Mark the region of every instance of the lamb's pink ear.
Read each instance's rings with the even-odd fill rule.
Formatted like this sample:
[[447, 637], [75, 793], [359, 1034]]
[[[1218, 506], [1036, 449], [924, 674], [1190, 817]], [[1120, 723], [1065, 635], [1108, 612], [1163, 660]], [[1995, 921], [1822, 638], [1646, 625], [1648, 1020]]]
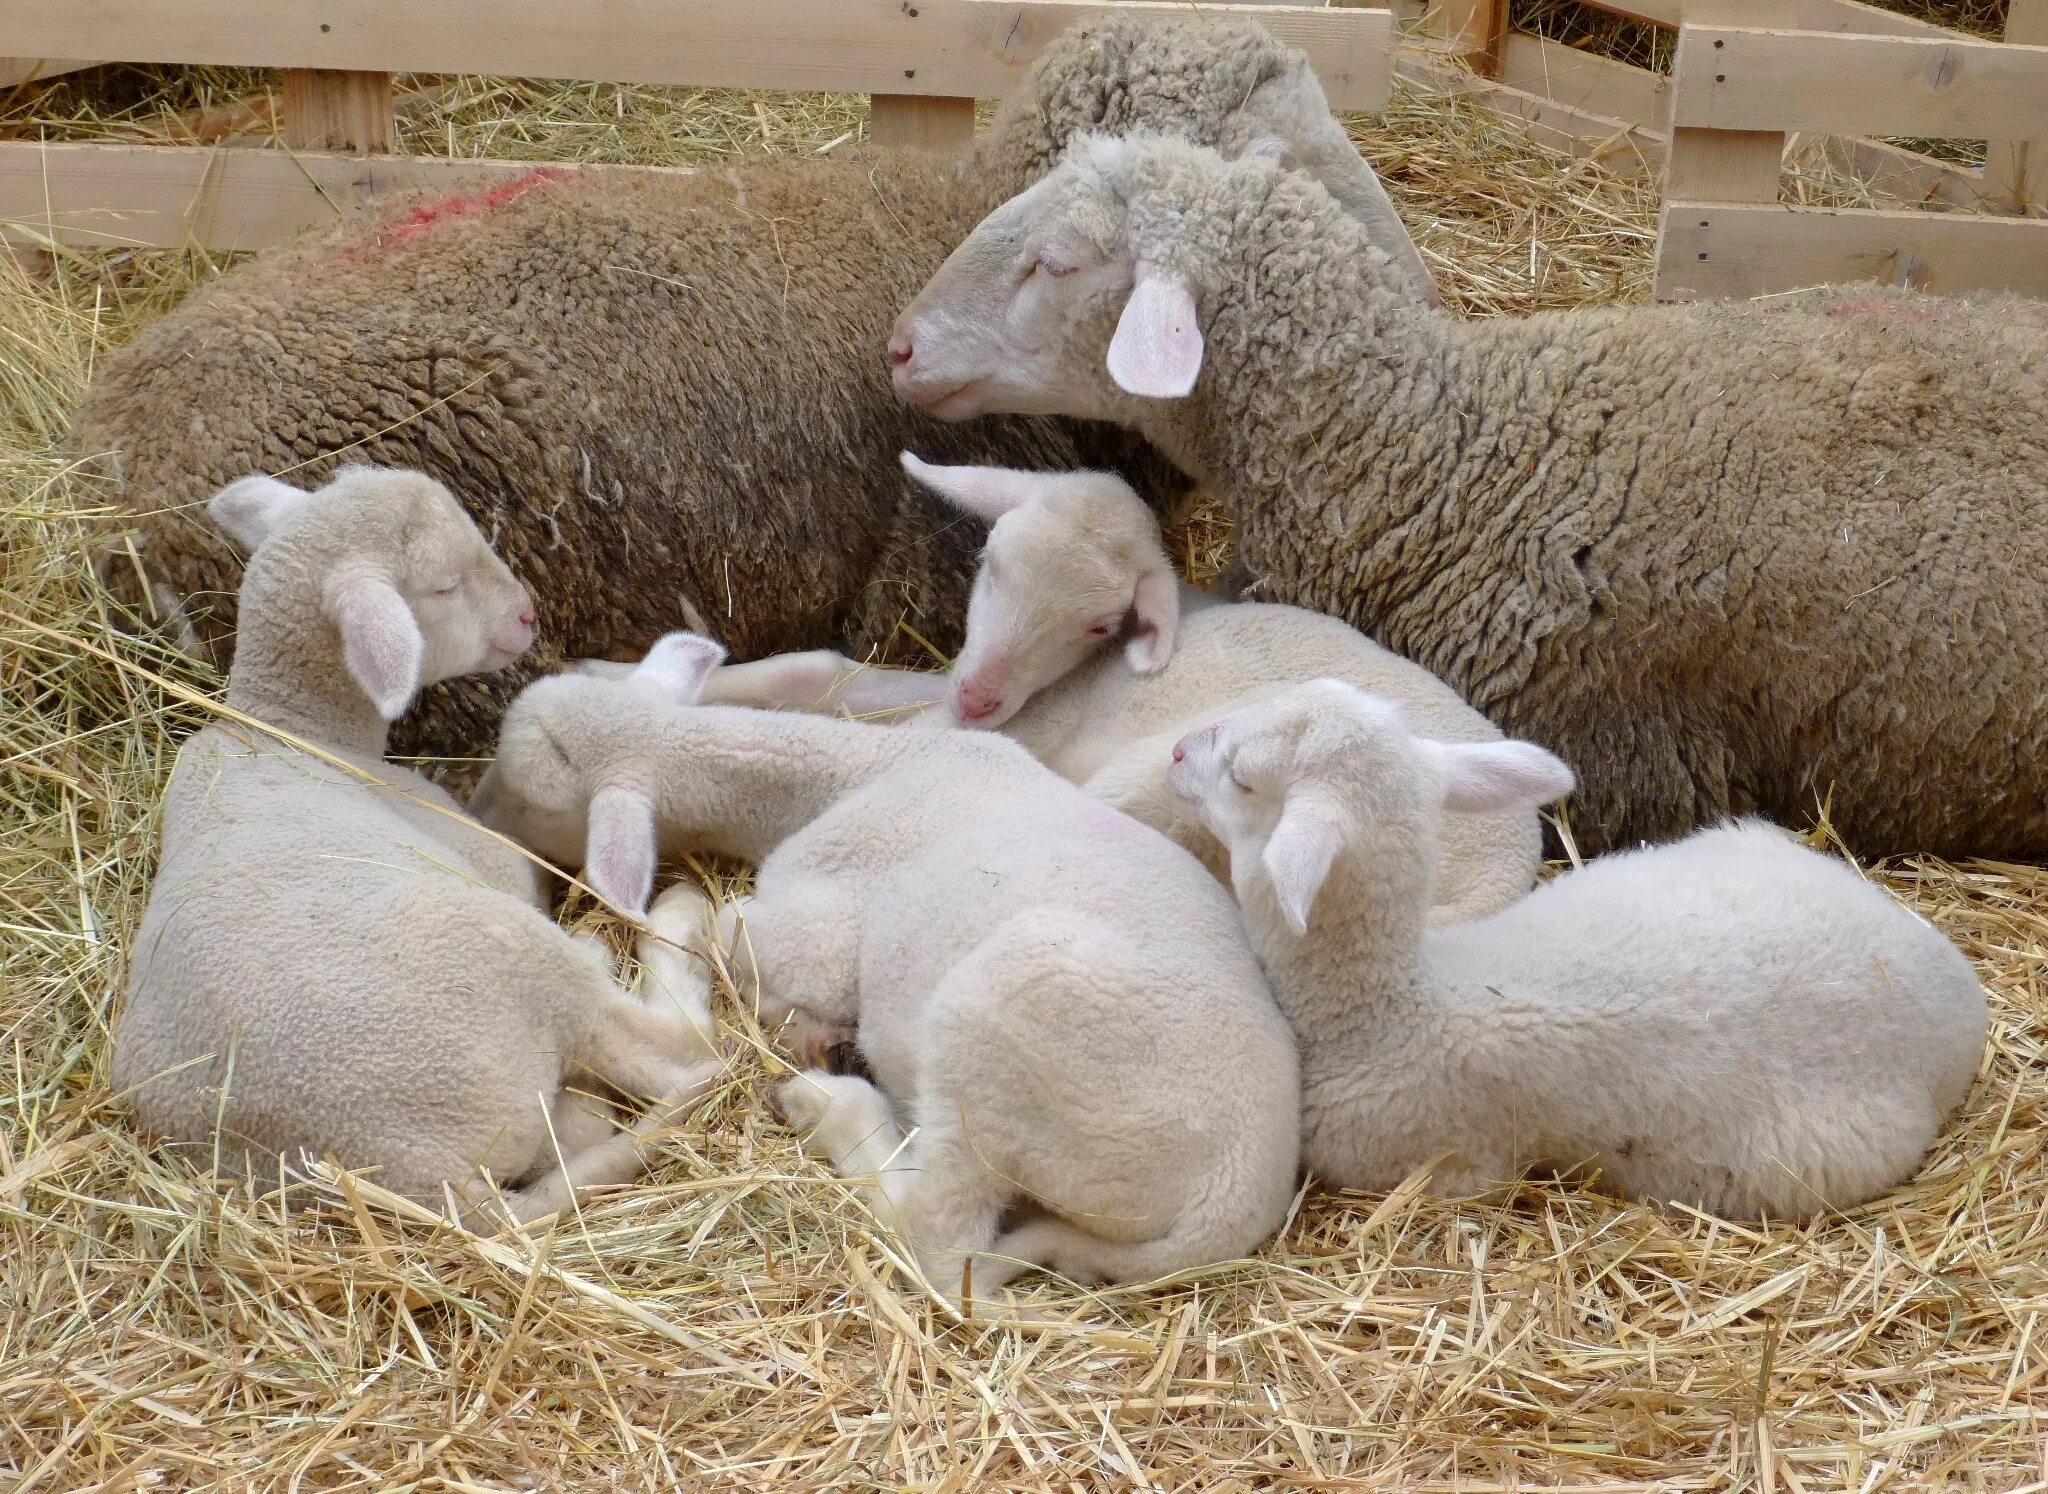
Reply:
[[208, 513], [214, 523], [248, 550], [253, 551], [272, 535], [277, 529], [310, 495], [304, 491], [267, 475], [253, 475], [239, 479], [220, 490], [207, 504]]
[[585, 882], [607, 903], [630, 916], [639, 917], [646, 908], [652, 888], [657, 859], [656, 829], [653, 803], [645, 794], [623, 788], [606, 788], [594, 796], [588, 813]]
[[328, 587], [325, 598], [326, 612], [341, 634], [345, 667], [385, 720], [395, 720], [403, 713], [420, 687], [426, 644], [410, 606], [389, 582], [364, 572], [338, 576]]
[[1310, 795], [1292, 795], [1264, 851], [1262, 861], [1283, 914], [1296, 935], [1305, 934], [1313, 904], [1343, 844], [1343, 826], [1327, 808]]
[[697, 704], [710, 675], [728, 655], [724, 645], [700, 635], [678, 631], [662, 636], [632, 671], [632, 678], [658, 684], [685, 705]]
[[1169, 661], [1174, 646], [1179, 615], [1179, 585], [1170, 569], [1161, 568], [1145, 572], [1137, 582], [1132, 605], [1135, 622], [1134, 634], [1126, 644], [1126, 661], [1134, 671], [1141, 674], [1156, 673]]
[[1040, 496], [1059, 480], [1056, 475], [990, 466], [932, 464], [924, 461], [908, 450], [899, 454], [905, 472], [959, 509], [990, 522]]
[[1192, 391], [1202, 366], [1204, 346], [1193, 292], [1183, 278], [1141, 263], [1137, 268], [1134, 287], [1122, 313], [1107, 353], [1107, 369], [1118, 386], [1130, 394], [1157, 398], [1180, 398]]
[[1481, 743], [1431, 744], [1446, 772], [1445, 809], [1462, 813], [1489, 813], [1538, 808], [1568, 794], [1575, 786], [1575, 774], [1562, 760], [1532, 743], [1513, 739]]

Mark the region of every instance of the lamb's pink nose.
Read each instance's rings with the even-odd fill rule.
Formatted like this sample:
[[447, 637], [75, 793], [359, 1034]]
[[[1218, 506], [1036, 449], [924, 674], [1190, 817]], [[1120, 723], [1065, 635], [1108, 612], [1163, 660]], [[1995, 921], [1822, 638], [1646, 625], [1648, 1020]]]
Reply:
[[976, 684], [963, 684], [957, 689], [956, 696], [959, 713], [963, 719], [976, 720], [985, 718], [1000, 709], [1002, 702], [1001, 695]]
[[1176, 743], [1172, 751], [1172, 759], [1176, 764], [1185, 761], [1186, 751], [1184, 744]]
[[914, 347], [908, 333], [898, 332], [892, 336], [888, 345], [888, 355], [891, 366], [899, 368], [909, 365], [914, 355]]
[[536, 624], [536, 612], [529, 606], [519, 614], [519, 620], [522, 625], [531, 628]]

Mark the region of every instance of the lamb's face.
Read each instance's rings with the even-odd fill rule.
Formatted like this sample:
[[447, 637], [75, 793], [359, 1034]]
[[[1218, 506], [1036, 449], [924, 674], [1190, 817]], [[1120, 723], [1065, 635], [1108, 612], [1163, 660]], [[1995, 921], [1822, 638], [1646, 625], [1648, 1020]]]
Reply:
[[604, 681], [578, 676], [559, 676], [534, 682], [516, 698], [502, 722], [498, 756], [473, 793], [467, 808], [486, 826], [516, 840], [559, 865], [574, 867], [583, 864], [589, 806], [596, 790], [595, 766], [580, 733], [568, 724], [603, 706], [583, 684], [602, 685]]
[[411, 486], [411, 516], [400, 552], [391, 567], [390, 579], [411, 608], [425, 644], [421, 683], [505, 668], [525, 653], [535, 638], [535, 614], [530, 596], [445, 488], [421, 476], [395, 473]]
[[897, 395], [943, 420], [958, 421], [994, 411], [1106, 418], [1115, 405], [1115, 389], [1101, 373], [1102, 354], [1133, 281], [1134, 261], [1120, 243], [1123, 209], [1101, 174], [1077, 156], [989, 215], [956, 250], [898, 319], [887, 347]]
[[1325, 709], [1319, 682], [1314, 682], [1232, 712], [1207, 726], [1189, 732], [1173, 746], [1168, 786], [1195, 810], [1205, 827], [1231, 850], [1234, 859], [1241, 855], [1257, 856], [1271, 836], [1292, 796], [1308, 784], [1315, 765], [1306, 749]]

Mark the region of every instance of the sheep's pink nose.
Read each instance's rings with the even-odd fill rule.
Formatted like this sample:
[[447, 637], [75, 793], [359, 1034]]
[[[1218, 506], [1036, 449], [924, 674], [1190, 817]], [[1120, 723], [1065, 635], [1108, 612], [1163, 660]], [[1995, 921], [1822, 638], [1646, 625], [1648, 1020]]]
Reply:
[[912, 341], [907, 333], [897, 332], [892, 336], [888, 345], [888, 356], [892, 367], [900, 368], [909, 364], [914, 356], [914, 349]]
[[957, 691], [957, 702], [960, 715], [965, 719], [972, 720], [983, 719], [1001, 708], [1002, 698], [1000, 694], [977, 684], [962, 684]]
[[1172, 751], [1172, 759], [1176, 764], [1185, 761], [1186, 751], [1184, 744], [1176, 743]]
[[519, 621], [524, 626], [531, 627], [535, 625], [536, 619], [536, 612], [529, 606], [519, 614]]

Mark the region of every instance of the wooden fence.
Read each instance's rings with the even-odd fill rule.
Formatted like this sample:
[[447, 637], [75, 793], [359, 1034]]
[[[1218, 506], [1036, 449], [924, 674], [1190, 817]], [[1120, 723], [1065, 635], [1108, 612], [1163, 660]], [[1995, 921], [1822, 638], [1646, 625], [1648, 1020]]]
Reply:
[[1253, 18], [1308, 54], [1336, 109], [1376, 113], [1389, 97], [1394, 31], [1390, 10], [1307, 5], [1162, 3], [1155, 0], [482, 0], [0, 0], [0, 28], [17, 78], [75, 65], [38, 62], [39, 57], [284, 68], [279, 136], [286, 150], [144, 145], [0, 143], [0, 237], [20, 245], [203, 245], [214, 250], [257, 249], [332, 215], [341, 204], [396, 189], [436, 185], [452, 190], [531, 169], [524, 164], [394, 155], [393, 73], [477, 73], [608, 82], [869, 93], [874, 139], [951, 146], [972, 135], [974, 98], [1002, 96], [1051, 37], [1076, 22], [1110, 13]]
[[[1679, 32], [1670, 76], [1507, 29], [1507, 0], [1434, 0], [1422, 20], [1443, 47], [1471, 64], [1495, 107], [1508, 107], [1557, 141], [1605, 156], [1631, 151], [1665, 175], [1655, 284], [1661, 299], [1756, 295], [1830, 281], [1873, 278], [1938, 290], [2007, 289], [2048, 294], [2048, 90], [2048, 0], [2011, 0], [2005, 43], [1977, 39], [1853, 0], [1593, 0], [1598, 8]], [[1797, 136], [1907, 211], [1780, 206], [1781, 173]], [[1986, 141], [1986, 166], [1972, 169], [1887, 143], [1879, 136]]]

